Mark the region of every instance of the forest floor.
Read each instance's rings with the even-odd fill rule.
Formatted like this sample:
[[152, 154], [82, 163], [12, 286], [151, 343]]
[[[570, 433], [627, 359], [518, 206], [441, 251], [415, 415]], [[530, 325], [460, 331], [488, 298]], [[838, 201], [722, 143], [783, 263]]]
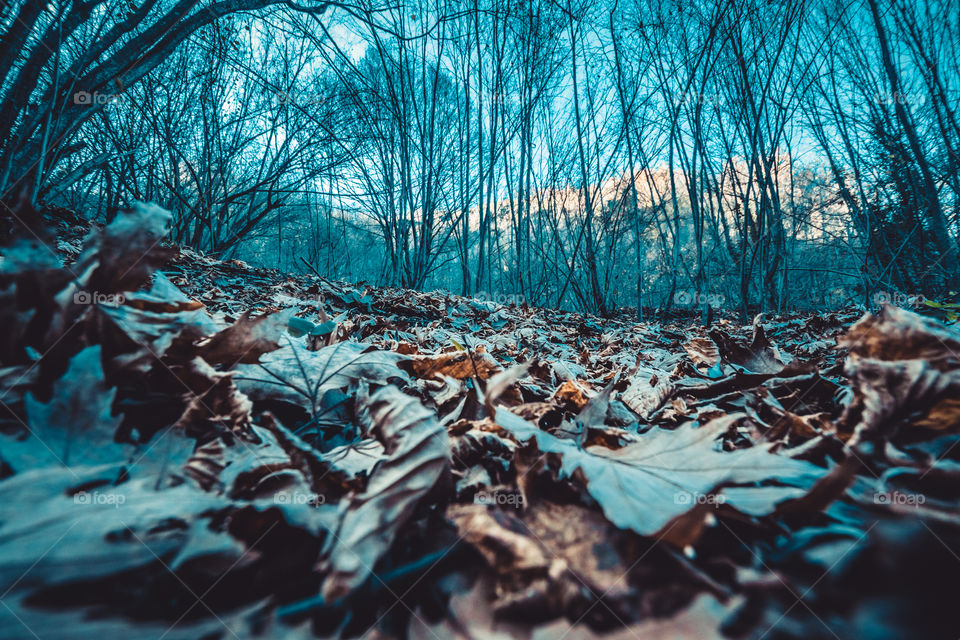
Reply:
[[286, 637], [625, 639], [629, 638], [960, 638], [955, 602], [960, 579], [960, 330], [937, 319], [888, 305], [873, 315], [857, 310], [758, 318], [746, 326], [726, 317], [707, 327], [687, 323], [647, 322], [498, 304], [453, 295], [350, 285], [311, 275], [285, 275], [162, 244], [168, 218], [160, 208], [140, 206], [82, 240], [76, 224], [49, 231], [32, 211], [19, 211], [20, 226], [0, 256], [0, 638], [217, 638]]

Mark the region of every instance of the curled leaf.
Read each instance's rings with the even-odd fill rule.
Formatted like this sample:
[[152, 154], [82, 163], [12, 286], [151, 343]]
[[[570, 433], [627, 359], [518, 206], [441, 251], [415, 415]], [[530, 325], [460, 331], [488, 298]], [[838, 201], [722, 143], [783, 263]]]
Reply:
[[322, 594], [329, 601], [342, 597], [360, 585], [370, 576], [377, 562], [393, 543], [399, 530], [420, 502], [449, 468], [450, 445], [446, 430], [418, 400], [402, 393], [396, 387], [388, 386], [369, 397], [362, 395], [357, 399], [360, 407], [369, 414], [373, 432], [385, 447], [386, 457], [374, 470], [363, 493], [353, 495], [344, 504], [339, 530], [334, 537], [328, 560], [331, 571], [323, 585]]

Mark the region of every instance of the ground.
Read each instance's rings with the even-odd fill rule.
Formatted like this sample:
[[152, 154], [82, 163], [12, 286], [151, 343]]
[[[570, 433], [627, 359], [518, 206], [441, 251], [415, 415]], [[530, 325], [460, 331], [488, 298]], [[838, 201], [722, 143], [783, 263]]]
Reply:
[[0, 264], [2, 420], [0, 424], [0, 637], [230, 637], [631, 638], [957, 638], [960, 624], [950, 609], [960, 573], [960, 435], [960, 332], [939, 320], [893, 306], [756, 319], [746, 325], [726, 317], [706, 327], [686, 322], [648, 322], [497, 304], [454, 295], [354, 285], [251, 268], [164, 244], [166, 213], [140, 205], [84, 238], [72, 220], [51, 231], [30, 223], [5, 246]]

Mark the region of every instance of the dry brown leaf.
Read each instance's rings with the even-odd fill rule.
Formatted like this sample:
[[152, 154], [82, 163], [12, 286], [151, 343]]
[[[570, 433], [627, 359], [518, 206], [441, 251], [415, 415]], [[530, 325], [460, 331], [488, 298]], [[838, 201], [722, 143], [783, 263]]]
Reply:
[[386, 456], [375, 468], [363, 493], [353, 495], [342, 503], [342, 517], [338, 532], [330, 538], [332, 543], [326, 564], [331, 568], [321, 589], [328, 602], [343, 597], [364, 582], [370, 575], [380, 557], [389, 549], [401, 527], [410, 516], [415, 508], [449, 468], [450, 445], [446, 430], [418, 400], [404, 394], [394, 386], [387, 386], [369, 397], [364, 388], [356, 397], [360, 412], [368, 414], [373, 433], [384, 445]]
[[290, 318], [296, 310], [291, 307], [285, 311], [253, 317], [249, 311], [244, 313], [234, 324], [213, 336], [199, 346], [198, 352], [206, 361], [214, 365], [229, 367], [239, 364], [255, 364], [259, 362], [260, 356], [278, 349]]
[[232, 380], [232, 372], [224, 373], [215, 370], [201, 358], [195, 358], [189, 365], [189, 378], [199, 391], [187, 395], [187, 407], [174, 426], [190, 436], [199, 437], [226, 431], [240, 435], [248, 435], [253, 406], [249, 398], [237, 389]]
[[748, 345], [743, 345], [736, 339], [721, 330], [713, 330], [710, 335], [717, 347], [720, 356], [724, 361], [742, 368], [749, 372], [763, 374], [779, 374], [786, 366], [778, 351], [767, 338], [758, 317], [754, 320], [752, 340]]
[[960, 361], [960, 335], [955, 328], [949, 328], [934, 320], [895, 306], [887, 305], [877, 314], [867, 314], [857, 322], [837, 341], [839, 346], [848, 348], [851, 353], [864, 358], [886, 361], [892, 361], [916, 359], [929, 361], [939, 370], [956, 367], [956, 363], [946, 362], [952, 359]]
[[555, 392], [551, 400], [562, 406], [568, 411], [576, 413], [580, 411], [586, 405], [589, 400], [580, 384], [573, 380], [566, 380]]
[[72, 269], [79, 274], [91, 267], [95, 267], [88, 284], [89, 290], [101, 294], [134, 291], [148, 282], [154, 270], [169, 260], [174, 252], [160, 243], [167, 233], [171, 218], [170, 213], [153, 204], [135, 203], [130, 209], [119, 212], [116, 218], [99, 233], [95, 235]]
[[717, 364], [720, 360], [720, 353], [716, 343], [711, 339], [707, 337], [696, 337], [683, 344], [684, 349], [697, 367], [704, 365], [709, 368]]
[[852, 354], [847, 358], [846, 369], [855, 393], [854, 401], [848, 406], [840, 420], [841, 428], [855, 433], [852, 445], [865, 439], [894, 438], [903, 426], [910, 425], [939, 430], [960, 428], [960, 404], [955, 400], [960, 394], [960, 369], [944, 372], [937, 369], [935, 364], [925, 360], [900, 360], [890, 362], [864, 358]]
[[482, 555], [492, 569], [503, 576], [511, 576], [534, 572], [545, 574], [551, 565], [551, 555], [533, 538], [524, 532], [524, 525], [515, 515], [496, 509], [489, 509], [483, 505], [453, 505], [448, 508], [447, 515], [455, 524], [459, 535]]
[[482, 351], [471, 352], [463, 351], [455, 351], [432, 356], [417, 356], [402, 365], [417, 378], [425, 378], [447, 376], [460, 380], [471, 378], [477, 378], [484, 380], [503, 370], [490, 354]]

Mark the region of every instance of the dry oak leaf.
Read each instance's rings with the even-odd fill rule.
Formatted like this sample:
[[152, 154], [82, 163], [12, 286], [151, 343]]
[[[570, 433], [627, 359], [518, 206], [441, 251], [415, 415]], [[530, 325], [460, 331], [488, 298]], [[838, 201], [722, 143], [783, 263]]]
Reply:
[[650, 419], [678, 391], [677, 386], [666, 376], [658, 376], [656, 372], [651, 369], [643, 369], [641, 373], [633, 374], [627, 387], [620, 396], [620, 400], [632, 411], [641, 417], [645, 421]]

